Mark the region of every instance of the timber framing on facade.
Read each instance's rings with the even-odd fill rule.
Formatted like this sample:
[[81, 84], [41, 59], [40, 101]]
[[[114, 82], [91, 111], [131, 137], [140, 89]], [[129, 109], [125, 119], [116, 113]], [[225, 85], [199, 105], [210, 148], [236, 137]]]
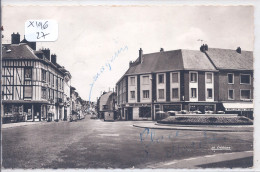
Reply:
[[7, 118], [8, 116], [12, 117], [16, 115], [23, 117], [25, 121], [60, 120], [68, 120], [71, 111], [70, 106], [70, 86], [71, 75], [66, 69], [57, 63], [57, 57], [55, 54], [51, 54], [49, 49], [36, 50], [36, 42], [29, 42], [25, 40], [20, 41], [20, 35], [13, 33], [12, 36], [12, 40], [11, 44], [3, 44], [2, 49], [3, 54], [2, 81], [3, 111], [3, 117]]

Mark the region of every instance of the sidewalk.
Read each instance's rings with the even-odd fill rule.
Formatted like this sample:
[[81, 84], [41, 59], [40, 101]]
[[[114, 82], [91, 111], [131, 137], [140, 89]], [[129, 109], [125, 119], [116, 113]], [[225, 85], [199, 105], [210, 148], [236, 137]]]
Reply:
[[213, 167], [209, 164], [219, 163], [220, 164], [224, 162], [230, 162], [231, 167], [232, 166], [232, 162], [230, 161], [234, 161], [237, 160], [236, 164], [233, 163], [233, 165], [235, 165], [239, 166], [239, 161], [241, 164], [242, 160], [241, 159], [249, 158], [253, 157], [253, 151], [246, 151], [242, 152], [239, 152], [225, 153], [210, 155], [202, 156], [198, 157], [194, 157], [185, 159], [159, 163], [158, 164], [148, 165], [147, 168], [186, 168], [190, 169], [199, 168], [206, 168], [202, 166], [207, 166], [208, 163], [208, 167]]
[[22, 122], [12, 123], [2, 124], [2, 129], [9, 128], [17, 127], [22, 126], [32, 125], [46, 123], [46, 121], [38, 121], [36, 122]]
[[133, 124], [134, 127], [145, 128], [155, 129], [174, 130], [183, 130], [202, 131], [209, 131], [228, 132], [253, 132], [254, 127], [252, 126], [254, 125], [247, 125], [229, 126], [211, 125], [184, 125], [166, 124], [160, 124], [153, 122], [148, 123], [146, 122], [139, 122], [135, 124]]
[[[37, 121], [35, 122], [29, 121], [25, 122], [21, 122], [13, 123], [2, 124], [2, 129], [9, 128], [17, 127], [21, 126], [36, 125], [34, 124], [40, 125], [45, 124], [49, 123], [47, 124], [53, 123], [57, 123], [54, 121], [49, 122], [45, 121]], [[67, 121], [59, 121], [59, 123], [62, 122], [69, 122]]]

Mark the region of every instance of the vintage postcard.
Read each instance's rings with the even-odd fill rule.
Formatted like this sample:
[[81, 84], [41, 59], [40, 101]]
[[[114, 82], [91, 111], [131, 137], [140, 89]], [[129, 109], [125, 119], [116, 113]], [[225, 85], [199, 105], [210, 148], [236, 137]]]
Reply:
[[236, 169], [249, 170], [254, 168], [254, 122], [255, 118], [254, 105], [254, 5], [133, 5], [67, 5], [63, 4], [21, 5], [10, 4], [6, 1], [2, 4], [1, 41], [1, 108], [2, 130], [2, 170], [29, 169], [181, 169]]

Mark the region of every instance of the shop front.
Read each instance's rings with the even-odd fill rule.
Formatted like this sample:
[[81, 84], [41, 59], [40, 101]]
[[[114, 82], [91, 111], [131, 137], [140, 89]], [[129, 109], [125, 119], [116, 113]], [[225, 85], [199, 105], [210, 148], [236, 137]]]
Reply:
[[230, 114], [238, 114], [238, 115], [247, 117], [251, 119], [253, 119], [253, 111], [254, 109], [253, 102], [243, 102], [239, 103], [222, 103], [223, 106], [225, 110], [225, 113]]
[[19, 101], [11, 102], [3, 101], [3, 123], [15, 122], [32, 121], [41, 121], [46, 119], [47, 111], [47, 102], [35, 102]]

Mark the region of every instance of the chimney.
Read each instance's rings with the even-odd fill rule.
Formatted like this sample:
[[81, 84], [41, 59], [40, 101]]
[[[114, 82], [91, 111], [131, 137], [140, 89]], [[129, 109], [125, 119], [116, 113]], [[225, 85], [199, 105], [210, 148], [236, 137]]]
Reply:
[[56, 64], [56, 56], [57, 55], [53, 54], [51, 56], [51, 62], [54, 64]]
[[208, 51], [208, 46], [209, 45], [205, 44], [205, 51]]
[[30, 46], [33, 50], [36, 50], [36, 42], [29, 42], [27, 43], [29, 47]]
[[26, 40], [25, 36], [24, 34], [24, 38], [21, 42], [21, 43], [25, 43], [29, 46], [31, 47], [29, 48], [33, 48], [31, 49], [36, 50], [36, 42], [30, 42]]
[[20, 42], [20, 35], [17, 31], [17, 34], [13, 33], [11, 36], [11, 44], [19, 44]]
[[46, 58], [50, 61], [50, 50], [45, 48], [46, 49], [43, 49], [41, 50]]
[[41, 59], [43, 59], [43, 53], [37, 53], [36, 56]]
[[241, 54], [241, 48], [239, 47], [236, 49], [237, 53]]
[[132, 66], [133, 62], [131, 60], [129, 63], [129, 68]]
[[205, 44], [201, 45], [200, 50], [201, 52], [205, 52], [205, 45], [203, 45]]
[[162, 48], [160, 48], [160, 52], [164, 52], [164, 49]]
[[141, 63], [142, 59], [143, 53], [142, 47], [141, 49], [140, 47], [139, 54], [138, 62]]

